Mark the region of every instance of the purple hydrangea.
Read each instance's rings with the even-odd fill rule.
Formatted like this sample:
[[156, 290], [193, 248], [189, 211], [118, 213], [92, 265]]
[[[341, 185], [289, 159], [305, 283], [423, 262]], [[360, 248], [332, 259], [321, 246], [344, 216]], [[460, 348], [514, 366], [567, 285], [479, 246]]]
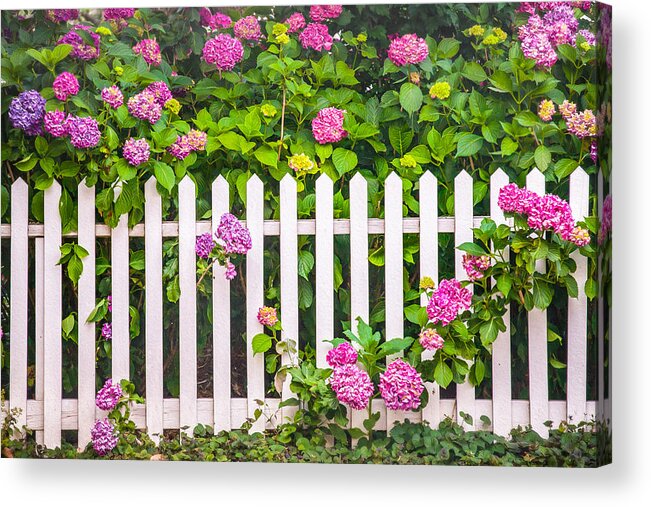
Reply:
[[9, 107], [9, 117], [14, 128], [22, 129], [28, 135], [34, 136], [42, 133], [42, 124], [45, 114], [45, 109], [46, 99], [42, 97], [38, 91], [34, 90], [29, 90], [21, 93], [13, 99]]
[[233, 28], [234, 35], [239, 39], [256, 41], [262, 38], [261, 28], [258, 19], [252, 15], [240, 19], [236, 22]]
[[162, 58], [159, 45], [155, 39], [143, 39], [132, 48], [135, 54], [140, 54], [148, 65], [160, 66]]
[[348, 364], [356, 364], [358, 355], [357, 352], [351, 344], [347, 342], [343, 342], [327, 352], [326, 359], [328, 365], [334, 368]]
[[110, 9], [104, 9], [103, 14], [104, 19], [108, 20], [112, 20], [127, 19], [133, 17], [136, 9], [130, 8], [116, 8]]
[[165, 82], [161, 81], [157, 81], [150, 84], [145, 88], [145, 92], [149, 93], [153, 95], [155, 100], [160, 106], [164, 106], [165, 102], [166, 102], [172, 98], [172, 94], [168, 86]]
[[62, 101], [66, 101], [69, 96], [76, 95], [79, 91], [79, 83], [75, 75], [69, 72], [63, 72], [55, 78], [52, 86], [55, 97]]
[[107, 454], [117, 446], [118, 440], [117, 432], [113, 424], [106, 418], [105, 419], [97, 421], [91, 431], [91, 439], [93, 444], [93, 448], [98, 455], [103, 456]]
[[46, 112], [43, 120], [45, 131], [54, 137], [65, 137], [68, 133], [68, 128], [67, 123], [68, 115], [63, 111], [54, 110]]
[[230, 280], [234, 279], [237, 275], [237, 272], [234, 264], [227, 260], [225, 264], [225, 268], [224, 276], [226, 280]]
[[123, 95], [119, 87], [115, 85], [103, 88], [101, 92], [101, 96], [102, 100], [112, 108], [116, 109], [122, 105], [124, 101]]
[[330, 385], [340, 402], [356, 410], [362, 410], [367, 407], [374, 392], [374, 386], [367, 372], [356, 365], [346, 364], [335, 368], [329, 380]]
[[421, 376], [414, 367], [410, 365], [401, 359], [398, 359], [389, 364], [385, 372], [380, 375], [379, 389], [388, 409], [393, 410], [416, 410], [420, 405], [420, 397], [424, 389], [423, 381]]
[[222, 241], [224, 250], [228, 254], [246, 254], [252, 247], [252, 243], [249, 231], [235, 216], [229, 213], [224, 213], [221, 218], [216, 233], [216, 237]]
[[149, 160], [150, 154], [150, 147], [148, 141], [144, 138], [134, 139], [136, 138], [130, 137], [125, 143], [122, 150], [124, 158], [127, 160], [130, 165], [137, 166]]
[[75, 148], [82, 149], [95, 147], [99, 143], [101, 135], [99, 129], [97, 121], [91, 117], [79, 117], [71, 115], [67, 121], [69, 138], [71, 143]]
[[205, 233], [197, 237], [196, 242], [195, 249], [197, 256], [204, 259], [208, 259], [210, 254], [214, 248], [216, 244], [211, 233]]
[[101, 331], [101, 336], [106, 340], [111, 340], [112, 338], [112, 327], [111, 323], [107, 323], [109, 322], [103, 324]]
[[[73, 48], [71, 54], [72, 57], [86, 61], [96, 59], [100, 56], [100, 36], [89, 27], [84, 25], [75, 25], [72, 29], [58, 40], [57, 44], [70, 44]], [[78, 30], [86, 31], [93, 40], [93, 45], [87, 45]]]
[[207, 63], [214, 64], [219, 72], [223, 70], [229, 71], [233, 69], [237, 63], [241, 61], [243, 57], [244, 51], [242, 44], [238, 39], [234, 38], [227, 34], [222, 33], [214, 38], [208, 40], [205, 44], [202, 51], [202, 57]]
[[60, 23], [65, 22], [79, 18], [79, 10], [75, 9], [50, 9], [46, 11], [45, 18], [55, 23]]
[[154, 94], [146, 90], [129, 98], [127, 105], [130, 114], [136, 118], [147, 121], [151, 124], [156, 123], [160, 118], [162, 114], [162, 105], [159, 103]]
[[464, 287], [461, 287], [460, 282], [456, 279], [445, 279], [440, 282], [438, 287], [433, 291], [427, 306], [427, 312], [429, 320], [433, 323], [445, 326], [449, 325], [462, 312], [469, 309], [471, 303], [472, 295], [470, 291]]
[[96, 398], [96, 405], [99, 409], [107, 411], [113, 410], [117, 405], [120, 399], [124, 395], [121, 385], [112, 381], [112, 379], [107, 379], [103, 387], [98, 392]]

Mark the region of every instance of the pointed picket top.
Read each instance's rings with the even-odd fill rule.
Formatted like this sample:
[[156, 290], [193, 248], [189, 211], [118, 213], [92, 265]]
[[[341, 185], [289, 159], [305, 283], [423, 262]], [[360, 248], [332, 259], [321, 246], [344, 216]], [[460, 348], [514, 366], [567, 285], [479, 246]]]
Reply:
[[433, 173], [429, 171], [425, 171], [421, 176], [418, 181], [424, 184], [434, 184], [439, 183]]
[[181, 180], [178, 184], [179, 188], [179, 192], [189, 192], [191, 188], [192, 192], [196, 191], [195, 190], [195, 184], [191, 177], [190, 176], [186, 174]]
[[[217, 212], [227, 213], [230, 209], [230, 196], [229, 185], [226, 179], [220, 174], [213, 182], [211, 186], [212, 196], [212, 203], [213, 213]], [[213, 216], [213, 232], [215, 231], [219, 222], [220, 216]]]
[[359, 185], [367, 183], [366, 179], [361, 172], [356, 172], [354, 176], [351, 179], [351, 185]]
[[319, 189], [324, 189], [333, 188], [334, 183], [330, 176], [324, 173], [316, 179], [316, 187], [318, 193]]
[[296, 181], [291, 174], [287, 173], [280, 181], [280, 190], [285, 192], [296, 191], [296, 185], [297, 187]]
[[472, 183], [473, 178], [472, 177], [465, 169], [460, 171], [458, 175], [454, 178], [455, 182], [455, 184], [463, 184], [463, 183], [468, 181]]
[[526, 179], [526, 185], [528, 189], [541, 194], [545, 194], [545, 177], [543, 173], [538, 169], [534, 168], [527, 174]]
[[146, 182], [144, 186], [145, 190], [145, 196], [153, 195], [153, 193], [157, 193], [157, 186], [156, 188], [157, 182], [155, 176], [151, 176]]
[[509, 177], [500, 167], [490, 176], [490, 202], [491, 216], [495, 219], [499, 219], [499, 223], [504, 221], [504, 213], [499, 207], [498, 200], [500, 189], [509, 184]]
[[385, 187], [391, 187], [395, 186], [400, 185], [400, 188], [402, 188], [402, 180], [399, 175], [395, 172], [391, 172], [387, 177], [385, 180]]
[[572, 210], [573, 218], [576, 220], [584, 220], [589, 213], [589, 176], [582, 167], [578, 166], [570, 176], [570, 206]]
[[15, 191], [17, 193], [22, 192], [27, 192], [28, 186], [24, 179], [20, 177], [18, 177], [14, 182], [12, 185], [12, 195], [13, 197]]

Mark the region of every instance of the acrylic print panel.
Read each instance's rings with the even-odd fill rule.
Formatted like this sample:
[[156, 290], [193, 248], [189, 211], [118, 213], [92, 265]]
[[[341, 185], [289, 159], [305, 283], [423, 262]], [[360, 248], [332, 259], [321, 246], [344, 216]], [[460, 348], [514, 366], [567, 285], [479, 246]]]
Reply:
[[611, 461], [611, 89], [611, 10], [591, 1], [487, 4], [328, 5], [227, 8], [141, 8], [2, 11], [3, 100], [1, 224], [3, 457], [597, 467]]

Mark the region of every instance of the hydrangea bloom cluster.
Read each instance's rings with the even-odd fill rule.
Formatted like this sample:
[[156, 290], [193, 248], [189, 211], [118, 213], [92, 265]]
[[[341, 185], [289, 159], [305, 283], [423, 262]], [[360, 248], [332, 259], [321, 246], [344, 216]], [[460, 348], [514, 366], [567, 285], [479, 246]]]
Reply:
[[208, 259], [210, 255], [216, 244], [211, 233], [207, 232], [197, 237], [195, 247], [195, 251], [197, 256], [204, 259]]
[[244, 52], [242, 44], [238, 39], [234, 38], [227, 34], [220, 34], [216, 37], [208, 40], [203, 47], [202, 56], [207, 63], [214, 64], [219, 71], [230, 71], [242, 60]]
[[419, 342], [425, 350], [438, 350], [444, 347], [444, 339], [432, 328], [424, 328], [419, 335]]
[[150, 65], [159, 66], [162, 60], [162, 58], [159, 45], [155, 39], [143, 39], [132, 48], [134, 53], [142, 56], [146, 63]]
[[124, 101], [124, 98], [122, 92], [118, 86], [112, 85], [113, 86], [103, 88], [101, 92], [101, 97], [104, 102], [114, 109], [116, 109], [122, 105]]
[[577, 108], [575, 103], [569, 102], [568, 100], [564, 100], [559, 106], [559, 111], [564, 119], [567, 121], [572, 115], [576, 113]]
[[75, 75], [69, 72], [63, 72], [54, 79], [52, 87], [55, 97], [62, 101], [66, 101], [69, 96], [76, 95], [79, 91], [79, 83]]
[[46, 19], [47, 19], [55, 23], [60, 23], [65, 22], [79, 18], [79, 10], [75, 9], [51, 9], [46, 11]]
[[161, 81], [157, 81], [149, 84], [145, 89], [146, 92], [152, 94], [156, 102], [162, 107], [168, 100], [172, 99], [172, 94], [169, 88], [165, 82]]
[[545, 14], [543, 18], [543, 22], [551, 42], [555, 47], [561, 44], [572, 44], [575, 40], [576, 35], [578, 28], [578, 20], [574, 15], [574, 11], [572, 7], [567, 5], [559, 4], [554, 7]]
[[342, 14], [343, 10], [343, 5], [313, 5], [310, 9], [310, 17], [313, 21], [320, 22], [338, 18]]
[[200, 17], [202, 26], [208, 27], [213, 30], [228, 28], [232, 25], [232, 19], [227, 15], [220, 12], [211, 13], [210, 9], [205, 7], [200, 10]]
[[343, 127], [345, 111], [334, 107], [327, 107], [320, 110], [312, 121], [312, 130], [315, 140], [320, 144], [324, 144], [337, 142], [349, 135]]
[[234, 264], [227, 260], [225, 264], [225, 270], [224, 275], [226, 280], [230, 280], [234, 279], [237, 275], [237, 272]]
[[105, 419], [97, 421], [91, 431], [91, 439], [93, 444], [93, 448], [98, 455], [102, 456], [107, 454], [117, 446], [118, 438], [116, 430], [113, 424], [106, 418]]
[[464, 254], [462, 261], [463, 266], [467, 274], [469, 280], [474, 281], [483, 278], [484, 272], [491, 266], [491, 260], [488, 255], [474, 256], [468, 254]]
[[306, 22], [303, 14], [299, 12], [295, 12], [287, 18], [283, 23], [289, 26], [287, 33], [295, 33], [300, 31], [306, 26]]
[[521, 214], [527, 216], [528, 227], [541, 231], [551, 230], [560, 236], [563, 240], [572, 242], [579, 246], [585, 246], [590, 240], [588, 231], [577, 226], [573, 218], [569, 203], [554, 194], [548, 194], [541, 196], [525, 188], [520, 188], [515, 184], [511, 183], [501, 189], [498, 198], [498, 205], [504, 212]]
[[63, 111], [59, 111], [53, 110], [46, 113], [43, 120], [45, 131], [54, 137], [65, 137], [68, 133], [67, 123], [68, 115]]
[[96, 405], [99, 409], [107, 411], [113, 410], [117, 405], [120, 399], [123, 395], [123, 391], [120, 383], [115, 383], [109, 378], [98, 392], [96, 396]]
[[554, 103], [550, 99], [545, 99], [540, 102], [538, 109], [538, 116], [544, 121], [548, 122], [552, 120], [553, 114], [555, 114], [556, 110]]
[[420, 397], [424, 389], [424, 385], [421, 375], [417, 372], [415, 368], [401, 359], [398, 359], [389, 364], [385, 372], [380, 375], [379, 389], [388, 409], [393, 410], [412, 410], [417, 409], [420, 405]]
[[581, 139], [597, 135], [597, 129], [596, 118], [592, 111], [588, 109], [582, 112], [578, 112], [571, 115], [566, 119], [567, 128], [570, 133]]
[[429, 50], [425, 40], [412, 33], [397, 37], [391, 41], [388, 51], [388, 57], [396, 66], [412, 65], [417, 64], [425, 60], [429, 54]]
[[469, 309], [471, 304], [472, 294], [467, 288], [461, 286], [460, 282], [456, 279], [442, 279], [437, 288], [433, 290], [426, 309], [429, 320], [435, 324], [439, 324], [446, 326], [456, 319], [459, 314]]
[[544, 67], [552, 67], [556, 62], [558, 58], [542, 19], [537, 14], [533, 14], [528, 20], [526, 24], [519, 27], [518, 31], [518, 35], [523, 53], [527, 58], [534, 59], [539, 66]]
[[127, 19], [133, 17], [136, 9], [130, 8], [107, 8], [109, 9], [104, 9], [103, 14], [104, 19], [109, 20], [114, 20]]
[[34, 90], [28, 90], [21, 93], [11, 101], [8, 114], [14, 128], [22, 129], [28, 135], [32, 136], [39, 135], [42, 131], [42, 124], [45, 114], [45, 109], [46, 99], [42, 97], [38, 91]]
[[[87, 26], [77, 24], [72, 29], [58, 40], [57, 44], [70, 44], [73, 48], [70, 54], [72, 57], [86, 61], [96, 59], [100, 56], [100, 36]], [[88, 45], [77, 31], [82, 30], [88, 33], [93, 40], [93, 45]]]
[[229, 213], [223, 213], [216, 231], [216, 237], [222, 241], [224, 250], [228, 254], [246, 254], [252, 247], [252, 243], [249, 231], [235, 216]]
[[204, 150], [207, 142], [207, 134], [203, 132], [193, 129], [191, 129], [188, 134], [182, 136], [178, 136], [176, 141], [172, 145], [168, 147], [168, 152], [177, 159], [182, 160], [190, 154], [191, 152]]
[[598, 243], [603, 244], [609, 232], [612, 228], [612, 198], [610, 194], [604, 198], [602, 209], [602, 214], [600, 228], [598, 235]]
[[112, 338], [112, 327], [111, 323], [104, 323], [101, 330], [101, 336], [106, 340], [111, 340]]
[[310, 159], [308, 155], [302, 153], [289, 157], [288, 162], [289, 167], [298, 173], [302, 172], [306, 172], [312, 170], [315, 166], [314, 162]]
[[592, 160], [595, 165], [597, 163], [598, 153], [598, 144], [596, 140], [597, 139], [593, 139], [590, 146], [590, 156]]
[[156, 123], [160, 118], [162, 114], [162, 106], [154, 94], [146, 90], [145, 90], [129, 98], [127, 103], [127, 107], [130, 114], [136, 118], [147, 121], [151, 124]]
[[[579, 30], [578, 33], [580, 35], [585, 39], [585, 42], [581, 44], [581, 48], [585, 50], [589, 49], [589, 47], [596, 45], [596, 37], [593, 33], [588, 30]], [[576, 38], [573, 43], [576, 47]]]
[[277, 314], [277, 310], [272, 307], [264, 306], [259, 309], [257, 315], [257, 319], [260, 324], [271, 328], [277, 324], [278, 320]]
[[112, 296], [110, 295], [108, 295], [106, 299], [107, 301], [107, 307], [109, 312], [112, 312]]
[[334, 369], [329, 381], [331, 387], [335, 393], [339, 402], [356, 410], [362, 410], [366, 408], [374, 392], [374, 387], [370, 377], [366, 371], [353, 364], [345, 364]]
[[252, 15], [240, 19], [236, 22], [233, 28], [233, 32], [236, 37], [240, 39], [257, 41], [262, 38], [261, 28], [258, 19]]
[[328, 365], [333, 368], [346, 365], [352, 365], [356, 364], [358, 355], [357, 352], [351, 344], [347, 342], [343, 342], [327, 352], [326, 359]]
[[429, 90], [429, 94], [432, 99], [437, 99], [444, 100], [450, 96], [451, 88], [448, 82], [438, 82], [433, 85]]
[[313, 49], [317, 51], [330, 50], [333, 43], [333, 38], [329, 33], [327, 25], [319, 23], [309, 23], [299, 36], [299, 40], [304, 49]]
[[76, 148], [81, 149], [94, 147], [99, 143], [101, 135], [97, 121], [91, 117], [79, 117], [71, 115], [67, 121], [67, 129], [71, 144]]
[[136, 138], [131, 137], [124, 144], [122, 152], [124, 157], [130, 165], [137, 166], [148, 161], [150, 156], [150, 147], [148, 141], [144, 138], [134, 139]]

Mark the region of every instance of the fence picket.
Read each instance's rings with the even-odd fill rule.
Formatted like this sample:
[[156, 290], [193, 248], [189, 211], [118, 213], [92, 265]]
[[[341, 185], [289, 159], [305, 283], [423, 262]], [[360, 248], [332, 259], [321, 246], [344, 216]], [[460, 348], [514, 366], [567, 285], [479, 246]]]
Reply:
[[[299, 337], [298, 292], [298, 245], [297, 222], [297, 184], [292, 175], [288, 174], [280, 181], [280, 307], [282, 324], [281, 339], [286, 342], [293, 341], [298, 351]], [[285, 400], [293, 397], [290, 387], [291, 378], [287, 375], [282, 388], [282, 399]], [[282, 365], [290, 365], [297, 362], [299, 355], [285, 352], [282, 356]], [[289, 406], [282, 408], [282, 421], [296, 413], [296, 407]]]
[[[35, 400], [43, 404], [44, 394], [44, 307], [45, 303], [44, 294], [44, 238], [36, 238], [35, 241]], [[37, 430], [35, 436], [37, 444], [43, 445], [44, 435], [43, 430]]]
[[[420, 260], [420, 278], [429, 277], [436, 283], [438, 282], [438, 197], [437, 188], [438, 182], [432, 173], [428, 171], [423, 174], [419, 180], [419, 206], [420, 230], [419, 234], [420, 246], [419, 254]], [[422, 411], [422, 420], [429, 423], [432, 428], [437, 428], [441, 420], [440, 403], [440, 387], [434, 382], [426, 382], [425, 387], [428, 391], [429, 401]], [[422, 354], [422, 360], [428, 360], [433, 358], [435, 352], [425, 350]], [[426, 307], [428, 302], [427, 294], [423, 293], [420, 300], [421, 306]]]
[[[455, 178], [454, 186], [455, 190], [454, 197], [455, 223], [455, 247], [463, 243], [473, 241], [473, 178], [463, 169]], [[475, 388], [467, 381], [457, 385], [457, 420], [466, 430], [473, 430], [475, 425]], [[467, 275], [462, 263], [463, 252], [455, 248], [455, 275], [458, 280], [467, 280]], [[467, 414], [472, 418], [472, 424], [466, 423], [460, 416], [461, 411]], [[467, 288], [472, 291], [472, 284]]]
[[[492, 421], [494, 433], [507, 437], [512, 428], [511, 369], [510, 313], [509, 307], [503, 317], [506, 327], [505, 331], [499, 333], [493, 345], [492, 352], [492, 384], [493, 388], [492, 397]], [[500, 167], [491, 177], [490, 184], [490, 209], [491, 217], [498, 226], [506, 223], [505, 217], [498, 205], [499, 190], [510, 182], [507, 175]]]
[[[548, 390], [547, 311], [534, 308], [528, 312], [528, 345], [529, 379], [530, 417], [532, 429], [543, 437], [547, 439], [549, 429], [543, 423], [549, 419]], [[533, 169], [527, 176], [526, 181], [528, 189], [541, 195], [545, 194], [545, 176], [537, 169]], [[542, 273], [546, 270], [544, 258], [536, 261], [536, 270]]]
[[179, 183], [179, 283], [180, 289], [179, 312], [179, 332], [180, 424], [182, 428], [187, 426], [189, 436], [197, 421], [197, 360], [196, 287], [197, 280], [196, 273], [196, 255], [195, 251], [196, 237], [196, 197], [194, 181], [187, 175]]
[[[585, 418], [586, 412], [587, 356], [587, 298], [585, 294], [585, 285], [587, 278], [587, 258], [577, 250], [571, 255], [578, 266], [574, 274], [578, 287], [578, 298], [568, 298], [567, 382], [567, 412], [568, 420], [575, 423]], [[570, 195], [569, 200], [573, 216], [576, 221], [583, 220], [589, 215], [589, 175], [579, 166], [570, 176]]]
[[44, 308], [44, 368], [43, 372], [44, 384], [43, 409], [44, 433], [43, 444], [51, 449], [60, 446], [62, 422], [61, 418], [62, 408], [62, 334], [61, 330], [62, 312], [62, 270], [59, 264], [62, 228], [59, 210], [59, 205], [61, 194], [61, 185], [56, 181], [45, 191], [44, 202], [44, 292], [47, 296], [48, 303]]
[[118, 224], [111, 232], [111, 248], [112, 308], [112, 377], [114, 381], [130, 378], [130, 350], [129, 309], [129, 242], [128, 215], [124, 214], [120, 216]]
[[164, 384], [163, 373], [163, 295], [162, 272], [162, 220], [161, 197], [156, 188], [157, 182], [153, 175], [145, 184], [145, 276], [146, 283], [145, 300], [145, 325], [146, 373], [146, 394], [147, 406], [146, 415], [148, 435], [157, 442], [163, 433], [163, 388]]
[[[603, 284], [602, 280], [603, 274], [602, 270], [603, 254], [600, 250], [598, 257], [597, 264], [597, 280], [598, 288], [597, 311], [597, 329], [598, 349], [597, 372], [597, 392], [596, 421], [605, 421], [604, 402], [605, 395], [604, 386], [604, 376], [605, 372], [604, 355], [605, 313], [605, 295], [602, 290]], [[597, 178], [597, 209], [600, 225], [603, 221], [604, 181], [603, 174], [600, 168]]]
[[334, 257], [333, 230], [333, 181], [328, 175], [323, 174], [317, 179], [316, 186], [316, 243], [315, 254], [316, 284], [315, 288], [316, 306], [316, 359], [317, 367], [327, 367], [325, 356], [331, 345], [325, 341], [334, 339], [334, 280], [333, 261]]
[[[386, 326], [386, 341], [395, 338], [402, 338], [404, 334], [404, 305], [403, 282], [403, 266], [402, 187], [402, 179], [394, 172], [387, 177], [385, 184], [385, 201], [384, 205], [385, 221], [385, 237], [384, 241], [385, 259], [385, 304]], [[401, 411], [395, 411], [387, 409], [387, 429], [390, 430], [396, 422], [404, 418], [405, 413]], [[386, 357], [387, 365], [403, 354], [393, 354]]]
[[11, 262], [10, 309], [10, 387], [9, 392], [11, 409], [17, 409], [21, 411], [16, 418], [16, 427], [20, 429], [26, 424], [27, 404], [28, 304], [29, 285], [28, 280], [28, 208], [29, 204], [27, 183], [21, 178], [17, 178], [11, 187], [11, 211], [12, 229], [10, 258]]
[[[264, 259], [263, 213], [264, 201], [264, 192], [263, 183], [257, 175], [252, 175], [247, 184], [246, 213], [247, 224], [252, 240], [252, 248], [247, 255], [246, 259], [247, 323], [247, 343], [246, 347], [247, 361], [247, 399], [248, 417], [253, 419], [256, 409], [264, 409], [257, 401], [263, 402], [265, 397], [264, 375], [265, 371], [263, 354], [253, 354], [252, 343], [253, 337], [263, 331], [263, 327], [257, 320], [258, 309], [264, 305], [264, 275], [263, 271]], [[263, 431], [265, 426], [264, 416], [260, 415], [251, 428], [251, 432]]]
[[78, 185], [78, 244], [88, 252], [87, 256], [82, 259], [83, 270], [78, 283], [78, 416], [79, 420], [78, 443], [80, 448], [85, 447], [90, 441], [90, 432], [95, 420], [95, 393], [96, 381], [95, 368], [96, 346], [96, 327], [94, 322], [86, 322], [95, 305], [96, 291], [95, 256], [95, 186], [87, 187], [85, 180]]
[[[225, 268], [216, 262], [213, 266], [213, 278], [212, 282], [213, 298], [213, 383], [214, 402], [213, 409], [214, 431], [231, 430], [231, 334], [230, 330], [231, 314], [231, 304], [230, 281], [225, 279]], [[212, 184], [212, 233], [215, 233], [222, 215], [230, 210], [228, 182], [221, 174]]]

